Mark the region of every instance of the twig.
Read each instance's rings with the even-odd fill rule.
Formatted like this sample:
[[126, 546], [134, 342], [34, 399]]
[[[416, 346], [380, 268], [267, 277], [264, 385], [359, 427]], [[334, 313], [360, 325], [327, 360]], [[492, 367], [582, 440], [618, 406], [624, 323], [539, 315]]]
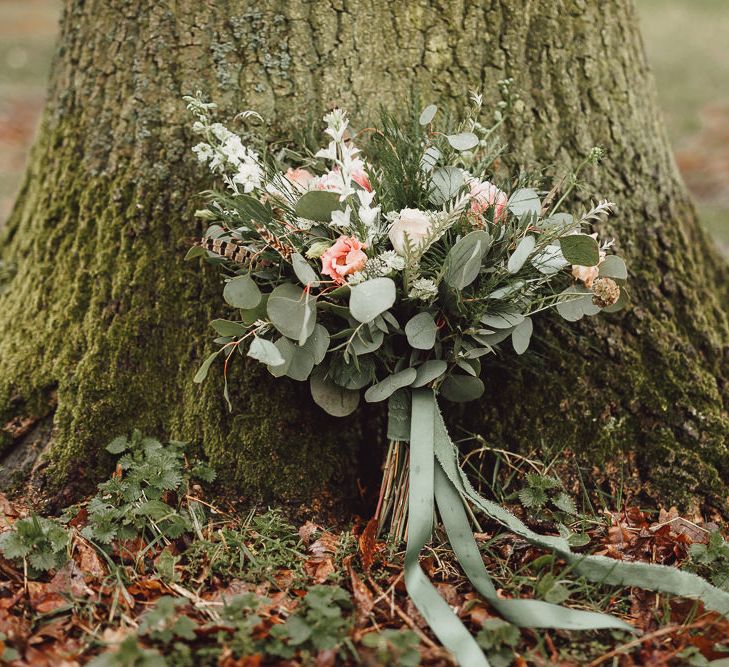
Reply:
[[626, 643], [590, 662], [586, 667], [596, 667], [613, 658], [645, 642], [674, 632], [678, 630], [685, 630], [696, 629], [707, 625], [707, 621], [700, 621], [686, 625], [673, 625], [662, 628]]

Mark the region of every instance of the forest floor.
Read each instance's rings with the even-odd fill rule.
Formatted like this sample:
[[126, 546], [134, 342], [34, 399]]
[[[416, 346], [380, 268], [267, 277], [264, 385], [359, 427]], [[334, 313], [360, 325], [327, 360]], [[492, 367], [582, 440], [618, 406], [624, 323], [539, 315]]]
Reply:
[[[116, 470], [92, 497], [53, 517], [41, 517], [0, 494], [0, 663], [13, 666], [177, 667], [217, 665], [221, 667], [371, 665], [415, 666], [453, 664], [407, 596], [404, 588], [402, 546], [377, 535], [375, 523], [364, 519], [334, 530], [310, 521], [294, 526], [275, 510], [241, 514], [233, 505], [214, 499], [214, 472], [198, 461], [187, 459], [182, 444], [162, 444], [137, 434], [130, 439], [116, 438], [107, 449], [119, 457]], [[470, 587], [439, 533], [420, 562], [442, 595], [476, 637], [494, 667], [631, 665], [722, 666], [729, 664], [729, 621], [689, 600], [591, 583], [571, 573], [565, 563], [486, 523], [475, 537], [500, 596], [533, 598], [617, 615], [640, 631], [639, 637], [622, 631], [576, 632], [520, 629], [501, 619]], [[531, 526], [543, 532], [570, 534], [570, 542], [583, 553], [598, 553], [621, 560], [659, 563], [697, 572], [725, 589], [729, 581], [729, 547], [718, 527], [697, 517], [682, 518], [676, 510], [649, 512], [612, 497], [591, 503], [584, 489], [571, 497], [549, 470], [537, 461], [511, 456], [499, 462], [506, 475], [487, 489]]]

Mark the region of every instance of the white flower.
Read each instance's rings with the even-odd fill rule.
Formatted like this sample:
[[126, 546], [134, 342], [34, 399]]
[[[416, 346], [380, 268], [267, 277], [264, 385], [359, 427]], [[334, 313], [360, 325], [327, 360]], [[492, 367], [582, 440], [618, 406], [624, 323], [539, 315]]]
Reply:
[[239, 164], [238, 172], [232, 178], [233, 185], [241, 185], [244, 193], [249, 193], [261, 185], [262, 172], [259, 166], [251, 160]]
[[358, 271], [351, 274], [347, 277], [347, 283], [350, 285], [356, 285], [361, 283], [365, 281], [367, 277], [364, 271]]
[[220, 142], [224, 142], [232, 133], [223, 125], [220, 123], [213, 123], [210, 127], [210, 129], [214, 135]]
[[242, 143], [241, 138], [237, 135], [231, 134], [224, 142], [221, 147], [221, 151], [232, 165], [237, 166], [241, 161], [245, 161], [249, 159], [249, 151]]
[[335, 161], [337, 158], [337, 144], [333, 141], [329, 143], [327, 148], [320, 149], [314, 156], [320, 158], [327, 160]]
[[424, 278], [418, 278], [413, 283], [408, 296], [412, 299], [428, 300], [437, 295], [437, 287], [432, 280]]
[[396, 252], [401, 255], [405, 255], [406, 243], [412, 251], [416, 248], [428, 237], [431, 232], [432, 226], [432, 220], [426, 213], [418, 209], [414, 209], [407, 208], [401, 210], [390, 228], [388, 236]]
[[336, 210], [332, 212], [331, 217], [331, 226], [338, 228], [348, 228], [350, 224], [351, 209], [348, 205], [344, 211]]
[[192, 151], [196, 154], [198, 161], [202, 163], [206, 163], [211, 160], [214, 154], [212, 146], [206, 143], [202, 142], [192, 148]]
[[327, 124], [327, 127], [325, 131], [335, 142], [341, 142], [344, 134], [348, 126], [348, 120], [346, 116], [346, 112], [340, 109], [335, 109], [324, 116], [324, 120]]
[[399, 255], [394, 251], [385, 251], [378, 256], [391, 271], [402, 271], [405, 267], [405, 259]]

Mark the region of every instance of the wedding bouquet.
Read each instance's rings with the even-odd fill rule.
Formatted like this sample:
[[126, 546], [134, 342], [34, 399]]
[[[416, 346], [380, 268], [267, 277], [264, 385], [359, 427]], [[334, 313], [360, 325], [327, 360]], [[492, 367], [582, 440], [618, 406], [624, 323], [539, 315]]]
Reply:
[[[522, 627], [631, 628], [612, 616], [563, 608], [537, 600], [500, 600], [487, 574], [470, 529], [467, 511], [475, 507], [534, 544], [553, 550], [585, 577], [701, 596], [708, 606], [703, 580], [666, 568], [633, 565], [573, 553], [565, 537], [537, 536], [506, 510], [478, 495], [458, 465], [458, 453], [443, 424], [436, 400], [471, 402], [484, 394], [481, 359], [510, 346], [517, 355], [528, 349], [535, 315], [551, 309], [570, 322], [623, 307], [627, 267], [608, 242], [599, 242], [589, 225], [611, 213], [614, 204], [603, 200], [585, 212], [569, 213], [562, 208], [576, 182], [576, 171], [565, 186], [543, 194], [523, 175], [511, 188], [495, 183], [493, 168], [503, 150], [494, 134], [504, 117], [499, 109], [488, 126], [482, 125], [482, 98], [474, 94], [460, 121], [431, 104], [406, 122], [383, 112], [376, 126], [353, 132], [345, 112], [336, 108], [324, 116], [327, 145], [319, 149], [272, 148], [250, 133], [246, 141], [213, 119], [215, 106], [198, 96], [185, 98], [196, 119], [192, 128], [202, 139], [192, 150], [219, 178], [225, 189], [207, 193], [208, 205], [195, 214], [210, 223], [205, 237], [188, 253], [220, 264], [227, 274], [222, 295], [237, 316], [212, 322], [218, 348], [204, 361], [194, 380], [202, 383], [216, 357], [223, 356], [226, 378], [235, 352], [257, 359], [274, 376], [309, 382], [312, 399], [331, 415], [342, 417], [355, 411], [362, 398], [367, 402], [389, 401], [388, 452], [377, 517], [397, 537], [407, 535], [405, 579], [408, 592], [438, 637], [462, 664], [487, 665], [486, 658], [418, 566], [418, 555], [430, 536], [435, 503], [456, 555], [473, 584], [502, 615]], [[718, 592], [713, 606], [729, 610], [728, 597]], [[600, 160], [601, 150], [594, 148], [583, 164]], [[263, 121], [255, 112], [244, 112], [243, 119]]]

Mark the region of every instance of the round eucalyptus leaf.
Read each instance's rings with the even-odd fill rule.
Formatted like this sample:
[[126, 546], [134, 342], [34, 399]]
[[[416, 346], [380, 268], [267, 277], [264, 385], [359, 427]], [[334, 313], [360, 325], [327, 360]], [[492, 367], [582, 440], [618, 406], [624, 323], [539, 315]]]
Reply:
[[314, 367], [314, 358], [310, 351], [293, 343], [293, 354], [291, 359], [287, 366], [286, 372], [286, 376], [297, 381], [304, 381], [308, 379]]
[[250, 345], [247, 354], [250, 357], [264, 364], [275, 367], [284, 365], [285, 360], [274, 343], [255, 335]]
[[494, 329], [504, 329], [516, 326], [524, 320], [524, 315], [517, 312], [505, 311], [497, 314], [486, 314], [481, 317], [480, 321], [485, 325]]
[[291, 257], [292, 265], [295, 275], [304, 286], [318, 286], [319, 282], [319, 278], [314, 270], [306, 259], [299, 253], [292, 253]]
[[311, 336], [307, 340], [303, 347], [306, 350], [312, 355], [315, 365], [320, 364], [325, 357], [330, 343], [330, 335], [326, 328], [320, 324], [316, 324]]
[[616, 255], [608, 255], [599, 265], [599, 277], [607, 277], [619, 280], [627, 280], [628, 274], [626, 265], [623, 259]]
[[431, 123], [437, 112], [438, 108], [435, 104], [430, 104], [423, 109], [419, 118], [419, 123], [422, 125], [427, 125]]
[[431, 179], [432, 192], [430, 196], [430, 201], [435, 205], [440, 206], [454, 197], [464, 185], [464, 181], [463, 172], [458, 168], [451, 166], [446, 166], [433, 171]]
[[286, 283], [277, 287], [270, 293], [267, 304], [267, 313], [276, 329], [282, 334], [303, 344], [313, 332], [316, 321], [316, 315], [315, 300], [309, 293], [290, 283]]
[[591, 316], [600, 312], [600, 308], [592, 303], [592, 295], [591, 291], [581, 286], [573, 285], [564, 290], [561, 294], [567, 297], [564, 301], [560, 301], [556, 306], [557, 312], [567, 321], [574, 322], [579, 320], [586, 315]]
[[334, 192], [314, 190], [308, 192], [301, 196], [296, 205], [295, 212], [297, 216], [309, 220], [327, 223], [331, 221], [332, 212], [338, 210], [343, 210], [343, 205], [339, 200], [339, 195]]
[[537, 192], [530, 188], [523, 188], [515, 191], [509, 199], [508, 208], [515, 216], [520, 217], [526, 214], [539, 215], [541, 211], [541, 203]]
[[313, 400], [326, 412], [331, 415], [337, 417], [344, 417], [355, 411], [358, 406], [360, 397], [359, 391], [350, 390], [339, 386], [325, 378], [323, 372], [312, 374], [310, 381], [310, 389]]
[[600, 258], [599, 253], [599, 246], [596, 240], [590, 236], [585, 234], [574, 234], [560, 238], [560, 246], [565, 259], [574, 265], [587, 266], [596, 266], [599, 262]]
[[533, 323], [530, 317], [526, 317], [514, 330], [512, 334], [512, 344], [515, 352], [519, 355], [523, 354], [528, 348], [533, 331]]
[[234, 337], [243, 336], [247, 332], [247, 328], [238, 322], [222, 319], [215, 319], [210, 322], [210, 326], [221, 336]]
[[411, 386], [415, 388], [423, 387], [439, 377], [447, 370], [448, 365], [446, 361], [442, 360], [427, 360], [415, 370], [417, 371], [416, 377]]
[[408, 368], [385, 378], [380, 382], [368, 388], [365, 394], [365, 400], [370, 403], [377, 402], [387, 399], [397, 390], [410, 385], [415, 380], [417, 373], [414, 368]]
[[295, 353], [295, 344], [286, 337], [280, 337], [274, 344], [284, 361], [284, 363], [276, 366], [268, 366], [269, 372], [275, 377], [282, 377], [286, 375]]
[[488, 232], [479, 230], [467, 234], [456, 242], [449, 252], [446, 259], [446, 268], [444, 279], [448, 285], [460, 291], [470, 284], [477, 278], [480, 271], [483, 258], [490, 248], [492, 239]]
[[223, 292], [223, 298], [229, 305], [246, 310], [256, 308], [261, 301], [262, 295], [260, 290], [249, 274], [244, 274], [233, 278], [226, 283]]
[[468, 132], [451, 135], [447, 135], [447, 139], [450, 145], [457, 151], [465, 151], [473, 149], [478, 145], [479, 141], [478, 137], [474, 133]]
[[447, 377], [440, 386], [440, 393], [448, 400], [454, 402], [468, 402], [479, 398], [483, 393], [485, 388], [483, 382], [477, 377], [473, 377], [469, 375], [456, 375], [455, 374]]
[[508, 260], [507, 269], [509, 273], [514, 274], [519, 272], [534, 249], [536, 244], [535, 238], [531, 235], [527, 235], [520, 241], [515, 250]]
[[416, 349], [427, 350], [432, 349], [435, 343], [437, 332], [437, 326], [431, 314], [427, 312], [421, 312], [410, 319], [405, 326], [405, 333], [409, 344]]
[[557, 245], [548, 245], [531, 259], [531, 263], [539, 272], [547, 275], [551, 275], [558, 272], [569, 264], [562, 253], [561, 248]]
[[395, 303], [396, 295], [396, 288], [393, 279], [382, 277], [366, 281], [352, 287], [350, 297], [349, 306], [352, 316], [360, 322], [365, 323], [370, 322], [390, 308]]

